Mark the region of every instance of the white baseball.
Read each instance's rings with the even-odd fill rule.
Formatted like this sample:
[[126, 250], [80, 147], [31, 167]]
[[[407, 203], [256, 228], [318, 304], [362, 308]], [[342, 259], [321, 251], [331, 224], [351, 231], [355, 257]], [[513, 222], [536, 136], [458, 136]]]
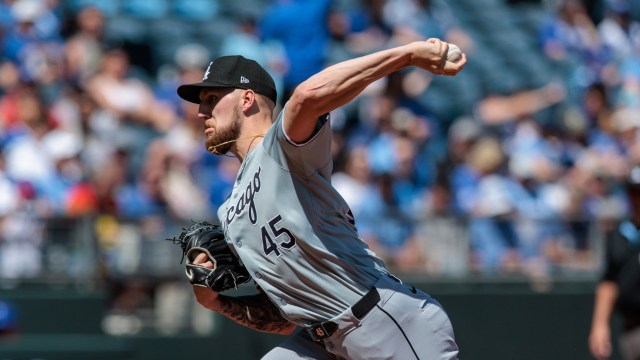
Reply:
[[447, 60], [454, 63], [460, 60], [462, 56], [462, 52], [460, 48], [457, 45], [453, 44], [449, 44], [448, 49], [447, 56]]

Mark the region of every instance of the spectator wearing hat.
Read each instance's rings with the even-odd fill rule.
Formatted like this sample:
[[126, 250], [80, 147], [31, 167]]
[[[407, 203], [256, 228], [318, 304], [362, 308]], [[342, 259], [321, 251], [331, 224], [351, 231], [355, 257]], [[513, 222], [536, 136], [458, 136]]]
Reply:
[[513, 193], [519, 186], [508, 174], [504, 174], [503, 167], [506, 158], [499, 140], [488, 135], [478, 139], [471, 148], [464, 162], [455, 168], [452, 175], [452, 189], [455, 208], [465, 216], [469, 216], [469, 235], [472, 248], [473, 263], [477, 270], [490, 273], [506, 270], [513, 271], [519, 261], [518, 250], [519, 241], [514, 222], [514, 216], [518, 210]]

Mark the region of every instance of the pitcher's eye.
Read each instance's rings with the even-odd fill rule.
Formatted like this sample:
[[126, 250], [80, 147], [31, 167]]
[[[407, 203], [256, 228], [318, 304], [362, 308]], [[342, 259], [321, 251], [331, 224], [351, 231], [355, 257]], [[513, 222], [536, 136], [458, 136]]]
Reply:
[[218, 101], [218, 97], [215, 95], [206, 95], [201, 99], [201, 103], [209, 104], [213, 104], [217, 102]]

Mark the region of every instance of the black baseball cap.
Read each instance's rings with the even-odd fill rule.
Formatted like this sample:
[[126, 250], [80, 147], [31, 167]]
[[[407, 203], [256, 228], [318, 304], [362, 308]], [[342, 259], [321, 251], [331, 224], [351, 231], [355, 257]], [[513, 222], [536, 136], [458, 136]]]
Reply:
[[218, 57], [209, 64], [203, 78], [202, 82], [182, 85], [178, 87], [177, 92], [180, 97], [187, 101], [198, 104], [200, 103], [199, 94], [201, 89], [215, 87], [231, 88], [250, 89], [258, 93], [266, 96], [275, 103], [277, 98], [277, 93], [273, 79], [264, 68], [255, 61], [238, 55]]

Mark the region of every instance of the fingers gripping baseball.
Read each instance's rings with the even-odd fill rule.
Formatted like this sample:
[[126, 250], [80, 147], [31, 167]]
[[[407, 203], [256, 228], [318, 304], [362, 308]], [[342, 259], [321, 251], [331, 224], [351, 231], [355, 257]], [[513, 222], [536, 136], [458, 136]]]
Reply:
[[467, 61], [466, 56], [457, 46], [435, 38], [431, 38], [425, 41], [419, 41], [411, 44], [413, 47], [413, 65], [417, 66], [434, 74], [439, 75], [454, 76], [462, 70]]

